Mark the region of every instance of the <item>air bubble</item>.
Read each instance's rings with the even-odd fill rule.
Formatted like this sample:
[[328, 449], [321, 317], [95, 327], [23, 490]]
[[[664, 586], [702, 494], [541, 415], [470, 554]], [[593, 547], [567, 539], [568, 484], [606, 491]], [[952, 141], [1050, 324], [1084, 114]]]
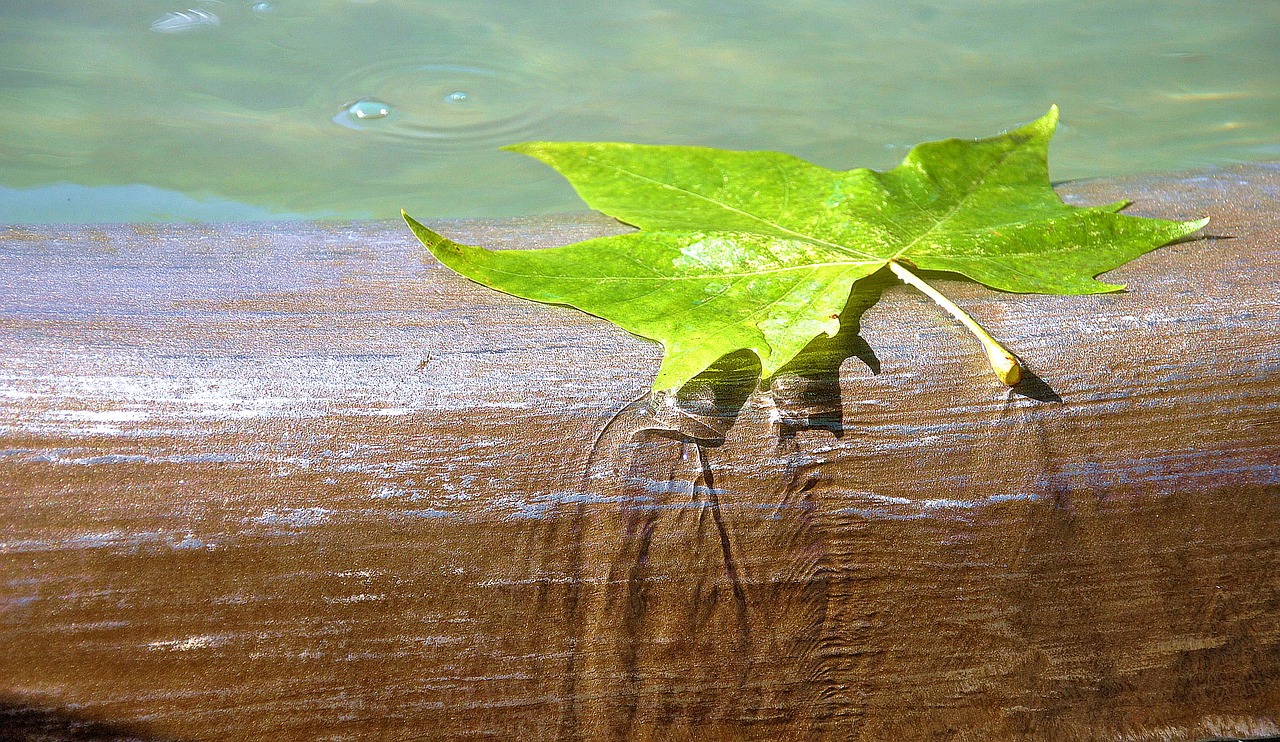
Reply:
[[331, 120], [348, 128], [363, 129], [363, 122], [386, 118], [391, 115], [392, 109], [390, 105], [370, 98], [363, 98], [344, 106], [342, 111]]
[[274, 6], [268, 2], [258, 2], [251, 5], [251, 10], [258, 12], [268, 12], [274, 9]]
[[472, 98], [466, 91], [454, 91], [445, 97], [445, 101], [452, 103], [466, 103]]
[[356, 117], [362, 119], [373, 119], [382, 118], [388, 116], [391, 111], [389, 105], [370, 99], [362, 99], [350, 105], [347, 110]]

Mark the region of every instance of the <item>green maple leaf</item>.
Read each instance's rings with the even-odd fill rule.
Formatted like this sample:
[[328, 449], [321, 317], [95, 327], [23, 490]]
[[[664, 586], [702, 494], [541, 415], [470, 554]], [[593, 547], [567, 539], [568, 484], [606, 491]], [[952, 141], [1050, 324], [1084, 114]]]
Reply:
[[1209, 220], [1179, 222], [1117, 214], [1127, 202], [1084, 208], [1063, 204], [1048, 179], [1047, 150], [1058, 120], [1057, 108], [1022, 128], [979, 141], [952, 139], [916, 145], [899, 166], [885, 172], [863, 169], [832, 171], [784, 153], [616, 143], [533, 142], [506, 148], [538, 158], [562, 173], [589, 205], [641, 230], [633, 233], [593, 239], [553, 249], [496, 251], [452, 242], [404, 215], [414, 233], [440, 262], [476, 282], [525, 299], [572, 306], [663, 344], [666, 352], [653, 388], [676, 389], [726, 354], [748, 348], [760, 358], [763, 377], [770, 377], [820, 334], [834, 335], [853, 283], [887, 266], [903, 279], [927, 292], [979, 336], [998, 375], [1010, 385], [1021, 376], [1017, 361], [971, 319], [912, 273], [914, 268], [955, 272], [1003, 291], [1085, 295], [1123, 289], [1092, 277], [1197, 230]]

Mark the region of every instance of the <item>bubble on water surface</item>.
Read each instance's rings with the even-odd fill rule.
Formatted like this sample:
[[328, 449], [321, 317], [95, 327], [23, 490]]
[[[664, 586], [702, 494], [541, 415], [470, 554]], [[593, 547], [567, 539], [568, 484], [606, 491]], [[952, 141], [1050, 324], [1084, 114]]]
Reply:
[[372, 119], [385, 117], [390, 114], [390, 107], [386, 104], [374, 100], [364, 99], [351, 104], [348, 108], [348, 112], [357, 117], [363, 119], [368, 118]]
[[382, 118], [390, 115], [390, 108], [385, 104], [376, 101], [368, 100], [362, 100], [353, 104], [348, 108], [348, 112], [357, 117], [362, 119], [371, 118]]
[[344, 105], [339, 113], [331, 119], [339, 125], [356, 130], [364, 130], [368, 124], [380, 119], [387, 119], [393, 112], [391, 105], [369, 98], [364, 98]]
[[161, 33], [184, 33], [220, 25], [221, 21], [217, 15], [202, 9], [189, 9], [182, 11], [170, 12], [159, 18], [151, 24], [151, 30]]
[[274, 9], [273, 5], [267, 2], [258, 2], [251, 5], [251, 10], [258, 12], [268, 12]]
[[[475, 64], [443, 63], [386, 64], [361, 70], [340, 81], [330, 94], [335, 102], [356, 100], [355, 104], [344, 104], [342, 112], [332, 120], [347, 128], [422, 146], [487, 146], [517, 141], [535, 128], [547, 114], [546, 97], [549, 86], [510, 70]], [[374, 105], [383, 105], [387, 112], [381, 116], [368, 115]], [[365, 115], [353, 108], [365, 104]]]

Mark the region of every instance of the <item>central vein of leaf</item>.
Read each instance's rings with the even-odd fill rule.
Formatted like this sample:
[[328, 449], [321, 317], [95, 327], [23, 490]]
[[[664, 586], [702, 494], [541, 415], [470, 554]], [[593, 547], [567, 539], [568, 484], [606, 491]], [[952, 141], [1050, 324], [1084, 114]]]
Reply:
[[801, 240], [825, 246], [841, 252], [869, 259], [873, 262], [883, 262], [883, 259], [850, 247], [830, 242], [817, 237], [799, 232], [729, 204], [689, 190], [669, 184], [615, 165], [587, 157], [588, 162], [611, 169], [618, 173], [651, 183], [665, 189], [673, 191], [707, 202], [723, 209], [756, 221], [774, 230], [786, 233]]
[[[830, 267], [847, 268], [857, 265], [884, 265], [886, 261], [878, 259], [866, 261], [850, 261], [811, 263], [773, 268], [755, 271], [726, 273], [712, 271], [705, 274], [696, 274], [684, 276], [661, 275], [647, 276], [604, 276], [604, 278], [631, 281], [659, 281], [663, 282], [676, 281], [702, 280], [708, 278], [722, 279], [727, 278], [740, 278], [798, 271], [804, 271]], [[588, 275], [525, 273], [497, 267], [491, 267], [487, 269], [490, 273], [538, 279], [554, 278], [557, 280], [595, 282], [601, 280], [602, 276]]]

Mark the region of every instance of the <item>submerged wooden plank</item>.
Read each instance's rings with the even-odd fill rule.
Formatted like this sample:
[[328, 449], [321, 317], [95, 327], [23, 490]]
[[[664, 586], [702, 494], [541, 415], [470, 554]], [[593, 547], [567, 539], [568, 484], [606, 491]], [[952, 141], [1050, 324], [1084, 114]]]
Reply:
[[[1012, 296], [954, 279], [939, 283], [1027, 362], [1035, 377], [1010, 392], [992, 380], [971, 340], [918, 294], [877, 278], [853, 296], [846, 333], [819, 346], [769, 390], [753, 392], [755, 366], [731, 357], [677, 401], [640, 401], [661, 356], [657, 348], [574, 311], [519, 302], [471, 285], [428, 260], [400, 224], [317, 224], [16, 229], [0, 231], [0, 734], [71, 738], [288, 739], [789, 737], [799, 739], [1050, 739], [1183, 740], [1280, 734], [1280, 165], [1260, 165], [1164, 177], [1066, 184], [1059, 190], [1077, 204], [1134, 199], [1133, 214], [1213, 218], [1209, 238], [1164, 248], [1108, 275], [1131, 291], [1095, 297]], [[439, 226], [460, 241], [515, 247], [548, 246], [622, 228], [600, 217]]]

